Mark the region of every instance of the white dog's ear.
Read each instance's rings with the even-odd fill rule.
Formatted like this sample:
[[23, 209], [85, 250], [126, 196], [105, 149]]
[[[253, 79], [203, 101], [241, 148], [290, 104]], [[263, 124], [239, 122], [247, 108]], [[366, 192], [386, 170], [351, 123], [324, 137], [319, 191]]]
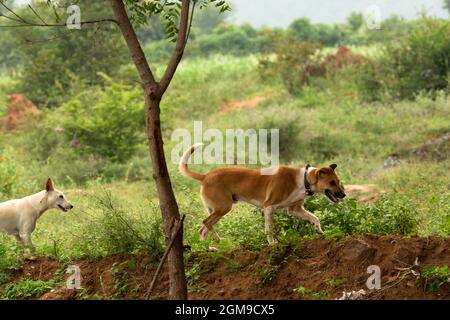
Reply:
[[46, 183], [46, 191], [49, 192], [53, 191], [54, 189], [54, 184], [52, 179], [50, 178], [49, 177]]

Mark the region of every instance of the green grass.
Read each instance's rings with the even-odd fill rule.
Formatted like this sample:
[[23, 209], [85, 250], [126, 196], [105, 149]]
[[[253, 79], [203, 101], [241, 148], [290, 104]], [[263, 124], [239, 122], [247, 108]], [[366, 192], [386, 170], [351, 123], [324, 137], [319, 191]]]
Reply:
[[8, 104], [8, 96], [11, 92], [13, 86], [15, 82], [14, 81], [10, 76], [6, 74], [2, 74], [1, 69], [0, 71], [0, 117], [4, 115], [6, 113]]
[[46, 281], [26, 279], [14, 284], [7, 284], [3, 291], [2, 299], [9, 300], [15, 300], [22, 299], [24, 300], [36, 298], [40, 296], [51, 289], [54, 284], [53, 281]]
[[[207, 60], [192, 60], [184, 62], [163, 104], [163, 120], [166, 153], [169, 159], [171, 147], [170, 134], [173, 129], [180, 128], [192, 129], [194, 120], [204, 120], [204, 128], [216, 128], [223, 131], [229, 128], [279, 128], [281, 135], [281, 157], [283, 163], [298, 166], [310, 163], [316, 166], [336, 163], [344, 184], [375, 183], [383, 190], [383, 197], [378, 204], [360, 205], [348, 200], [335, 208], [323, 199], [312, 199], [309, 204], [323, 220], [327, 235], [331, 238], [348, 233], [362, 233], [375, 230], [400, 233], [404, 230], [422, 235], [450, 235], [450, 224], [448, 180], [449, 176], [449, 160], [439, 161], [432, 159], [424, 161], [414, 157], [409, 151], [449, 131], [450, 99], [442, 94], [433, 99], [421, 96], [414, 101], [375, 103], [363, 103], [353, 96], [336, 95], [336, 90], [305, 89], [303, 96], [294, 98], [286, 94], [279, 83], [262, 83], [257, 70], [257, 59], [253, 56], [242, 58], [215, 56]], [[102, 257], [113, 253], [145, 251], [154, 253], [155, 260], [160, 256], [163, 245], [157, 196], [151, 173], [151, 168], [146, 145], [141, 145], [136, 155], [126, 163], [118, 165], [101, 159], [85, 158], [63, 145], [44, 160], [31, 151], [30, 144], [35, 144], [36, 128], [32, 126], [27, 130], [0, 135], [0, 188], [6, 179], [14, 178], [11, 189], [0, 194], [0, 201], [27, 195], [41, 190], [48, 176], [54, 177], [58, 186], [67, 192], [68, 198], [75, 204], [75, 209], [66, 215], [51, 209], [40, 219], [33, 237], [39, 255], [48, 255], [64, 261], [85, 257]], [[217, 230], [224, 240], [216, 246], [225, 251], [242, 247], [257, 250], [267, 245], [264, 233], [264, 223], [261, 211], [247, 205], [239, 205], [217, 225]], [[178, 172], [176, 164], [168, 164], [181, 213], [186, 215], [185, 243], [190, 245], [193, 250], [203, 250], [208, 246], [199, 238], [198, 230], [207, 213], [200, 200], [198, 182], [184, 178]], [[303, 237], [314, 238], [315, 233], [308, 223], [280, 214], [275, 218], [280, 243], [291, 243]], [[16, 266], [18, 249], [13, 237], [0, 236], [0, 270]], [[270, 97], [255, 109], [217, 112], [224, 103], [251, 98], [257, 96]], [[402, 155], [402, 163], [399, 167], [387, 170], [383, 168], [383, 160], [394, 151]], [[216, 166], [193, 166], [192, 170], [207, 172]], [[110, 173], [107, 179], [97, 172], [99, 168]], [[0, 112], [2, 97], [2, 83], [11, 81], [3, 79], [0, 83]], [[363, 228], [368, 218], [373, 218], [373, 224]]]

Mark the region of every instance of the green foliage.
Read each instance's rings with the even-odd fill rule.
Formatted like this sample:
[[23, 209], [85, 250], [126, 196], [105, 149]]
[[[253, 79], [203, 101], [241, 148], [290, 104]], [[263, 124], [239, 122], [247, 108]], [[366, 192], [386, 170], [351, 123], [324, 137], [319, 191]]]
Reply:
[[6, 151], [2, 148], [0, 148], [1, 153], [0, 154], [0, 199], [2, 199], [12, 195], [18, 179], [19, 177], [18, 167], [17, 163], [9, 152], [3, 152]]
[[279, 266], [270, 266], [267, 268], [256, 269], [256, 274], [261, 280], [263, 284], [265, 284], [269, 283], [275, 278], [278, 273], [279, 269]]
[[163, 255], [163, 238], [160, 219], [154, 206], [150, 207], [152, 215], [147, 212], [148, 208], [142, 209], [143, 212], [134, 212], [132, 216], [122, 207], [117, 199], [114, 199], [108, 191], [104, 190], [96, 193], [90, 198], [91, 204], [86, 210], [87, 218], [89, 223], [80, 225], [77, 232], [84, 235], [83, 239], [79, 239], [75, 245], [80, 251], [94, 255], [104, 255], [126, 253], [130, 253], [143, 250], [147, 253], [156, 261]]
[[308, 289], [302, 286], [301, 286], [296, 289], [295, 288], [295, 292], [304, 297], [313, 300], [327, 300], [331, 299], [331, 295], [327, 291], [323, 291], [325, 290], [315, 292], [315, 291]]
[[222, 24], [213, 30], [211, 33], [204, 36], [193, 42], [191, 46], [188, 49], [187, 54], [194, 56], [208, 56], [217, 53], [239, 56], [251, 54], [259, 52], [261, 39], [258, 35], [258, 32], [250, 26], [239, 27], [229, 24]]
[[271, 58], [262, 58], [259, 63], [264, 77], [271, 79], [274, 76], [279, 76], [289, 93], [295, 95], [302, 93], [302, 87], [311, 83], [311, 77], [322, 75], [326, 72], [321, 65], [317, 63], [317, 58], [316, 54], [322, 45], [301, 41], [292, 41], [288, 39], [283, 40], [278, 40], [274, 47], [276, 57], [274, 62]]
[[352, 12], [347, 18], [348, 23], [354, 31], [358, 31], [363, 25], [365, 21], [364, 15], [362, 13], [358, 12]]
[[[215, 54], [219, 54], [237, 56], [244, 56], [260, 52], [260, 48], [266, 40], [264, 36], [260, 34], [260, 32], [249, 25], [245, 25], [238, 27], [231, 24], [221, 24], [208, 33], [203, 33], [199, 29], [193, 28], [193, 36], [186, 49], [186, 58], [190, 58], [207, 57]], [[166, 40], [162, 40], [147, 44], [144, 49], [146, 54], [152, 61], [162, 61], [169, 58], [174, 48], [174, 44]]]
[[[20, 82], [17, 89], [31, 99], [34, 103], [40, 107], [48, 106], [55, 107], [63, 103], [67, 98], [75, 76], [83, 80], [86, 84], [91, 85], [103, 84], [104, 79], [98, 76], [96, 72], [103, 72], [111, 76], [115, 75], [120, 65], [129, 60], [125, 44], [120, 34], [110, 22], [96, 25], [83, 25], [81, 30], [69, 30], [62, 28], [18, 28], [14, 29], [15, 46], [20, 47], [18, 54], [21, 64]], [[111, 6], [104, 2], [81, 0], [77, 2], [83, 14], [83, 20], [103, 19], [112, 16]], [[53, 17], [58, 21], [66, 16], [66, 8], [73, 3], [68, 0], [53, 3], [53, 9], [42, 2], [33, 3], [34, 8], [42, 17]], [[37, 19], [33, 12], [27, 7], [22, 7], [16, 11], [30, 22]], [[36, 45], [25, 46], [22, 44], [31, 41]], [[49, 18], [48, 24], [54, 22]]]
[[142, 105], [141, 91], [137, 88], [132, 88], [114, 83], [110, 83], [103, 91], [97, 89], [86, 91], [75, 97], [62, 107], [62, 111], [64, 115], [64, 121], [62, 125], [65, 130], [65, 134], [69, 137], [75, 137], [79, 139], [80, 145], [80, 150], [85, 153], [99, 155], [116, 162], [122, 162], [129, 159], [135, 152], [138, 145], [142, 140], [140, 139], [144, 126], [144, 113]]
[[442, 286], [446, 284], [447, 286], [450, 285], [450, 268], [446, 265], [444, 266], [428, 266], [424, 268], [421, 272], [418, 280], [423, 283], [425, 288], [430, 292], [439, 292]]
[[203, 271], [201, 267], [201, 264], [197, 262], [192, 265], [186, 272], [186, 279], [191, 292], [197, 292], [199, 291], [198, 284], [200, 280], [201, 274], [202, 276]]
[[325, 198], [316, 199], [308, 203], [307, 207], [312, 210], [320, 216], [322, 225], [326, 235], [330, 237], [349, 235], [380, 234], [381, 235], [395, 234], [404, 235], [417, 234], [418, 221], [416, 208], [403, 201], [398, 203], [384, 197], [371, 206], [359, 204], [354, 200], [343, 201], [339, 206], [333, 205]]
[[220, 14], [220, 8], [216, 7], [208, 7], [194, 13], [197, 15], [194, 18], [194, 23], [192, 27], [192, 31], [193, 35], [198, 35], [196, 34], [203, 35], [210, 34], [215, 28], [224, 23], [229, 16], [229, 11], [226, 11]]
[[54, 284], [52, 281], [45, 281], [37, 280], [25, 279], [18, 282], [19, 283], [10, 284], [6, 285], [3, 291], [2, 298], [7, 300], [30, 299], [34, 299], [40, 296], [51, 289]]
[[326, 279], [323, 283], [332, 288], [336, 288], [341, 286], [345, 284], [348, 281], [344, 278], [339, 278], [335, 279]]
[[386, 46], [381, 57], [372, 61], [367, 61], [365, 69], [361, 74], [362, 89], [370, 101], [384, 96], [397, 99], [409, 99], [413, 98], [422, 91], [431, 92], [448, 88], [448, 75], [450, 71], [450, 23], [446, 20], [424, 17], [414, 23], [410, 32], [407, 36]]
[[114, 263], [111, 267], [111, 273], [114, 279], [113, 288], [114, 294], [114, 298], [118, 299], [122, 298], [127, 294], [128, 294], [131, 288], [130, 287], [131, 283], [130, 282], [131, 278], [130, 274], [126, 271], [125, 266], [122, 264]]
[[[160, 16], [165, 31], [166, 37], [172, 41], [176, 40], [178, 33], [178, 22], [182, 5], [182, 0], [171, 1], [157, 0], [153, 1], [137, 0], [125, 0], [124, 2], [128, 10], [128, 14], [136, 29], [147, 23], [149, 17], [156, 15]], [[219, 9], [220, 13], [230, 10], [230, 6], [226, 1], [220, 0], [192, 0], [192, 6], [197, 6], [201, 9], [206, 8], [213, 5]]]
[[[302, 41], [314, 43], [319, 43], [325, 46], [335, 46], [345, 41], [348, 32], [344, 26], [338, 25], [312, 24], [309, 19], [304, 17], [293, 21], [290, 25], [288, 29], [288, 33], [293, 36], [294, 39], [298, 41]], [[351, 22], [354, 23], [353, 19]]]

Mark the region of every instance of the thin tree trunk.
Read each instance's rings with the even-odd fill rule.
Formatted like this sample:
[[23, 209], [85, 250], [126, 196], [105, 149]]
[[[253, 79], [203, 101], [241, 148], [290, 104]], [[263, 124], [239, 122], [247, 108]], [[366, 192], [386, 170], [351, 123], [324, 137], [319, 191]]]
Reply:
[[[147, 133], [153, 169], [153, 177], [156, 183], [159, 197], [161, 213], [164, 224], [165, 232], [165, 240], [167, 247], [172, 237], [173, 227], [176, 221], [180, 220], [179, 208], [174, 195], [164, 153], [160, 122], [160, 100], [151, 99], [150, 94], [146, 93], [147, 123]], [[187, 288], [184, 265], [183, 230], [180, 230], [171, 250], [168, 256], [168, 261], [170, 280], [170, 295], [171, 299], [182, 300], [187, 300]]]
[[[112, 5], [115, 16], [130, 52], [141, 79], [145, 97], [146, 116], [147, 124], [147, 132], [150, 154], [152, 162], [153, 176], [156, 184], [160, 205], [161, 213], [164, 224], [166, 245], [168, 245], [172, 236], [173, 228], [175, 221], [180, 220], [179, 210], [172, 187], [168, 171], [164, 152], [162, 135], [160, 123], [160, 104], [162, 96], [167, 88], [165, 84], [169, 84], [171, 79], [170, 74], [162, 87], [156, 82], [150, 68], [125, 9], [122, 0], [112, 0]], [[168, 261], [170, 281], [169, 295], [171, 299], [180, 300], [187, 300], [187, 287], [184, 268], [183, 249], [183, 235], [181, 231], [176, 239], [168, 256]], [[187, 4], [189, 9], [189, 1], [184, 0]]]

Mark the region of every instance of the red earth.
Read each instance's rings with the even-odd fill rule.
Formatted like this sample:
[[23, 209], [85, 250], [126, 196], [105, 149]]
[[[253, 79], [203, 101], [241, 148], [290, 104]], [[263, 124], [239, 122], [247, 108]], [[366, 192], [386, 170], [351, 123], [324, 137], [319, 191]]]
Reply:
[[18, 128], [22, 124], [29, 118], [36, 119], [40, 111], [37, 108], [26, 96], [18, 94], [9, 96], [8, 109], [8, 114], [4, 117], [0, 118], [0, 128], [10, 131]]

